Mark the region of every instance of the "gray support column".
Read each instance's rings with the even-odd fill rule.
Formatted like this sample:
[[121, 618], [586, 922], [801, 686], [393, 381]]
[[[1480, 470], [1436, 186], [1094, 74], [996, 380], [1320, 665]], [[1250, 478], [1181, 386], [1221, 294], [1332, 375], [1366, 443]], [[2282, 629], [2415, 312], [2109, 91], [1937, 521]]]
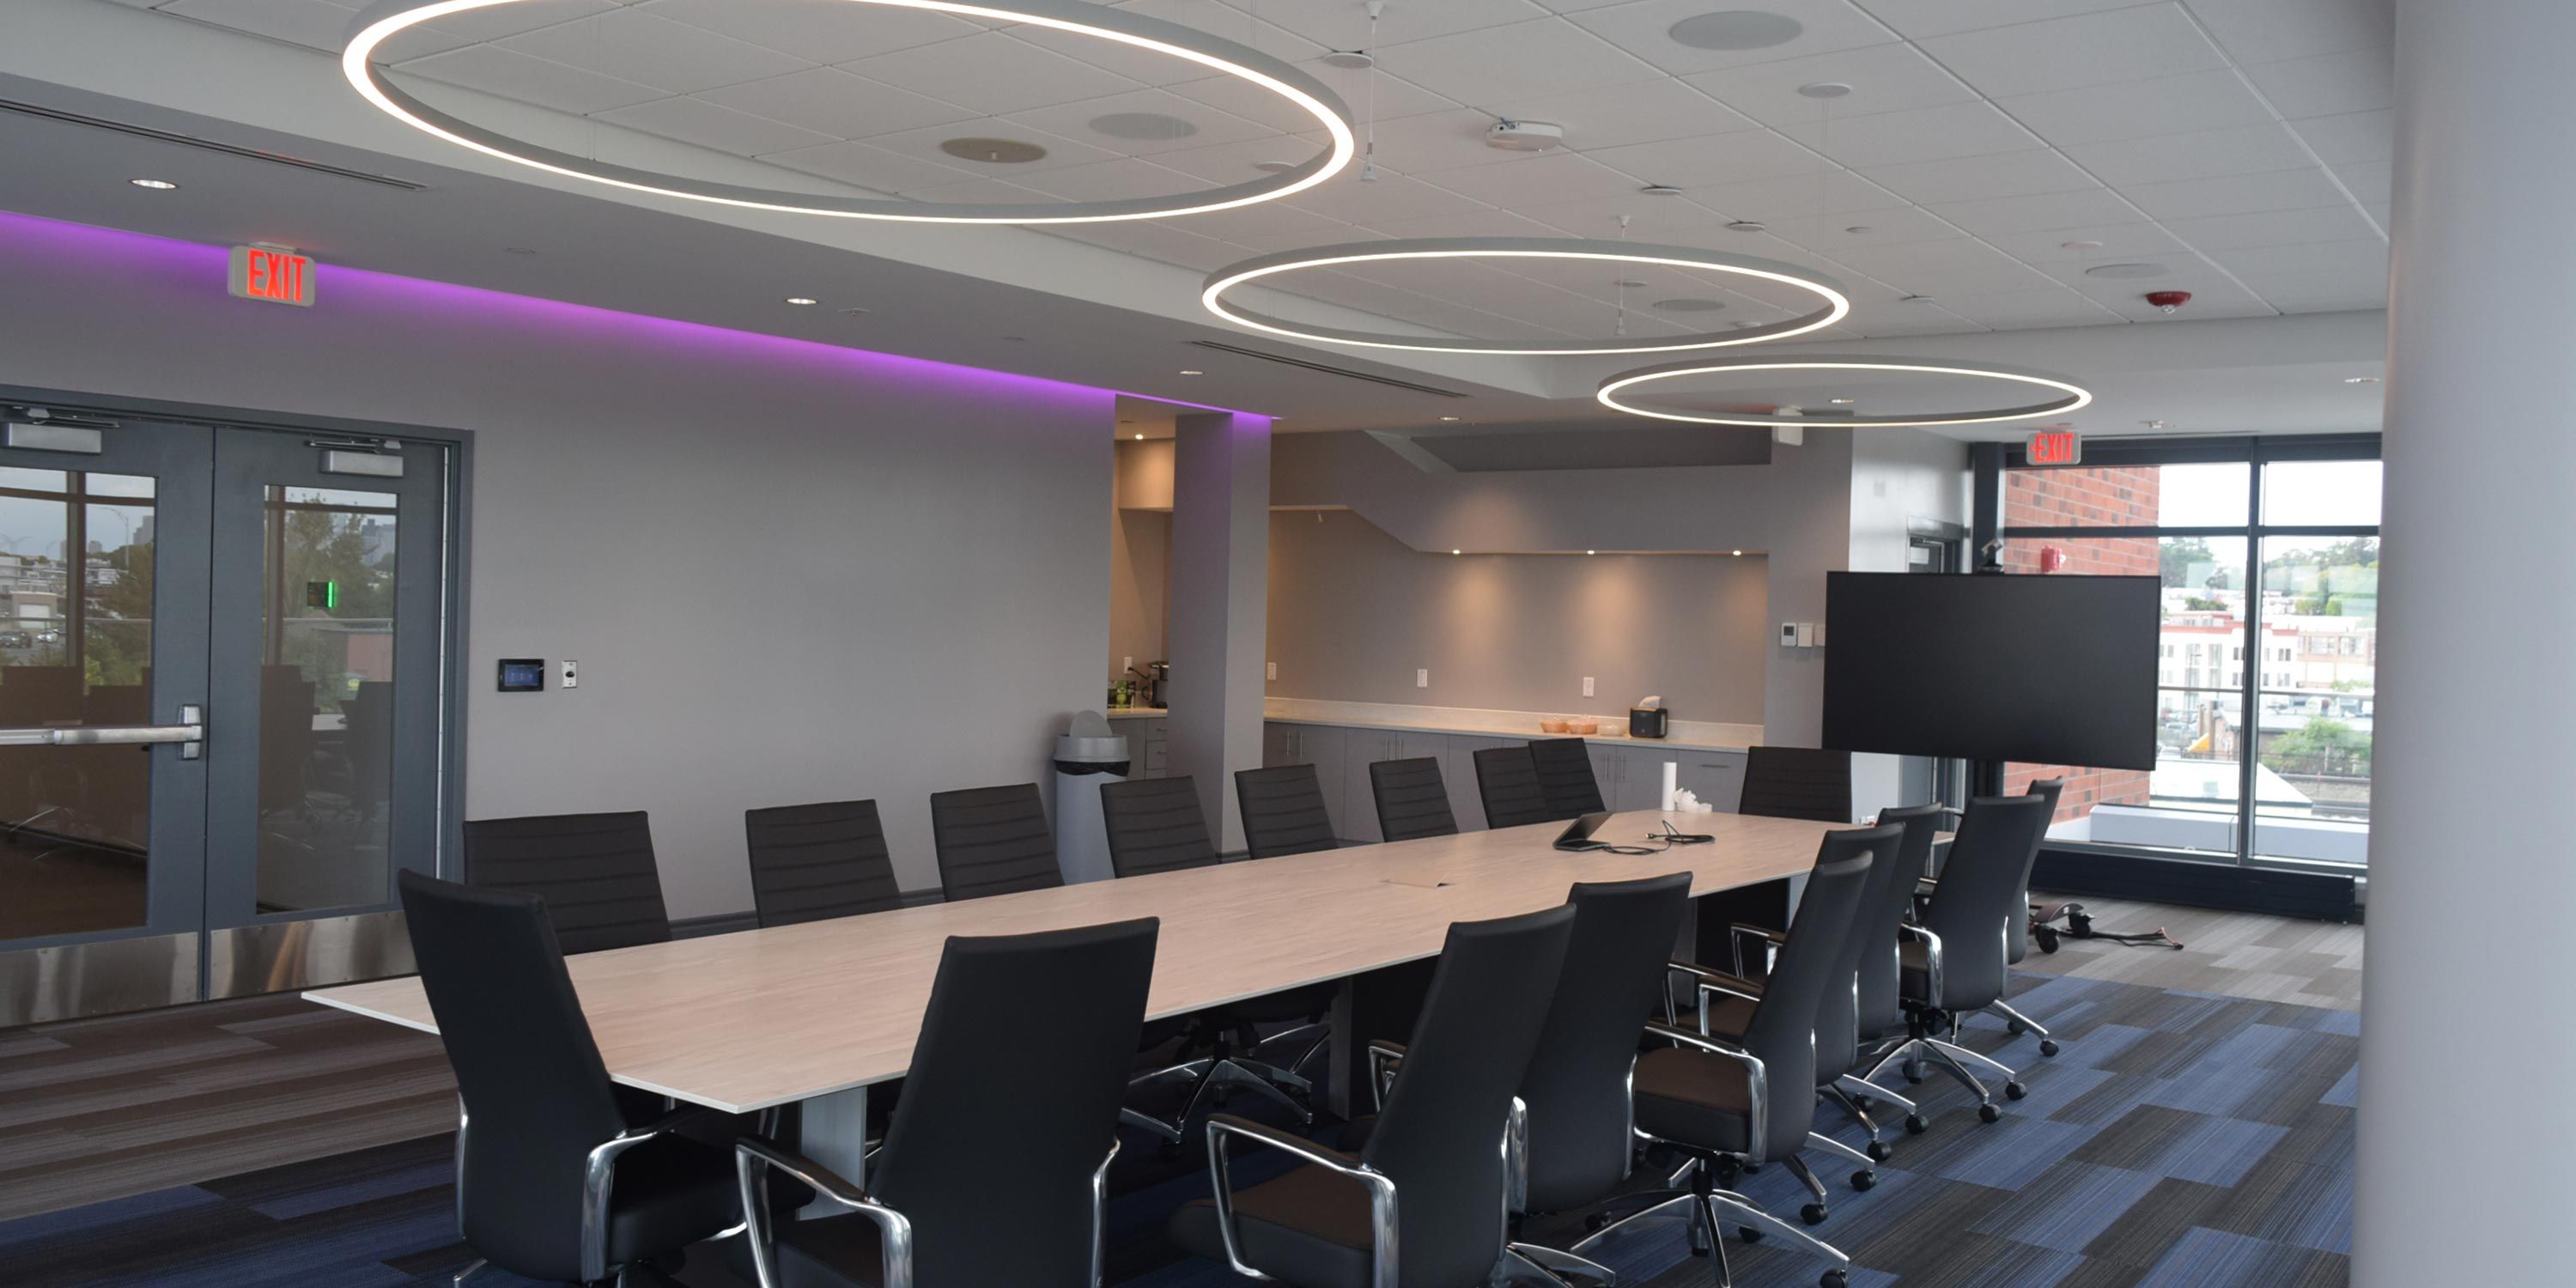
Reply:
[[2560, 1012], [2576, 968], [2576, 941], [2564, 921], [2576, 902], [2576, 857], [2560, 806], [2576, 776], [2576, 683], [2569, 678], [2576, 600], [2561, 566], [2576, 452], [2576, 247], [2562, 213], [2576, 204], [2576, 161], [2564, 139], [2576, 116], [2576, 5], [2563, 0], [2400, 0], [2398, 5], [2394, 244], [2385, 437], [2384, 547], [2355, 1230], [2355, 1283], [2364, 1288], [2568, 1282], [2570, 1214], [2576, 1214], [2576, 1123], [2549, 1092], [2576, 1060], [2576, 1031]]
[[1221, 849], [1234, 852], [1244, 847], [1232, 773], [1262, 763], [1270, 471], [1270, 421], [1250, 414], [1207, 413], [1178, 416], [1174, 456], [1168, 637], [1171, 675], [1168, 691], [1167, 771], [1192, 775]]

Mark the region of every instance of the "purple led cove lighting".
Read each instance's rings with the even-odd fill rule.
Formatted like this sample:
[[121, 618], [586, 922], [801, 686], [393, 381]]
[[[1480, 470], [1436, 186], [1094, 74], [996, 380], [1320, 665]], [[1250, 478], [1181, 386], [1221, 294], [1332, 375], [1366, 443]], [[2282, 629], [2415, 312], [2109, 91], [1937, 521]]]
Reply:
[[[751, 360], [856, 365], [876, 379], [989, 390], [1017, 386], [1030, 392], [1082, 398], [1128, 396], [1159, 403], [1269, 420], [1261, 414], [1144, 394], [505, 292], [317, 262], [315, 323], [337, 326], [377, 313], [446, 320], [480, 327], [521, 326], [566, 336], [611, 339], [692, 354]], [[223, 290], [229, 248], [0, 210], [0, 239], [47, 254], [98, 261], [93, 271], [189, 289]]]

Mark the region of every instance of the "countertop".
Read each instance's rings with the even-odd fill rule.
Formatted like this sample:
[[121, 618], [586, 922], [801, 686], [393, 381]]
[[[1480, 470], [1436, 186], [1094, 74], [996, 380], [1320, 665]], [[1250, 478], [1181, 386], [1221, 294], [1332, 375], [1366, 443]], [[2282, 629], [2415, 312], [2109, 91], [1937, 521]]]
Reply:
[[1128, 708], [1110, 708], [1103, 713], [1109, 720], [1152, 718], [1165, 718], [1168, 714], [1168, 709], [1157, 707], [1130, 707]]
[[[1528, 739], [1579, 737], [1590, 743], [1680, 752], [1743, 752], [1753, 740], [1695, 736], [1687, 729], [1672, 737], [1657, 739], [1626, 736], [1623, 718], [1601, 719], [1604, 732], [1589, 735], [1551, 734], [1540, 730], [1535, 713], [1524, 719], [1478, 719], [1462, 709], [1443, 709], [1449, 715], [1429, 717], [1349, 712], [1347, 703], [1341, 711], [1301, 711], [1280, 709], [1277, 699], [1265, 713], [1265, 721], [1323, 726], [1377, 728], [1426, 733]], [[1496, 713], [1491, 715], [1508, 717], [1514, 713]]]

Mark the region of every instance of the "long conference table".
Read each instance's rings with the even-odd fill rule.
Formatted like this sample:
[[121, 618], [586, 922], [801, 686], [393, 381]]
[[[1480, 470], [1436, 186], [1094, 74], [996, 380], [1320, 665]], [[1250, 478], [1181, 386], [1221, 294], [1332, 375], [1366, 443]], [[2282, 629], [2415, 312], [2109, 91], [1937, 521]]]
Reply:
[[[615, 1082], [733, 1114], [802, 1102], [804, 1151], [855, 1177], [865, 1150], [866, 1087], [905, 1075], [947, 937], [1029, 933], [1144, 917], [1162, 920], [1147, 1018], [1176, 1016], [1308, 984], [1350, 980], [1437, 957], [1450, 924], [1519, 914], [1563, 903], [1572, 884], [1690, 872], [1699, 897], [1799, 876], [1812, 866], [1826, 823], [1735, 814], [1619, 813], [1596, 837], [1618, 845], [1642, 844], [1660, 824], [1715, 837], [1713, 843], [1673, 846], [1651, 855], [1557, 852], [1558, 823], [1346, 848], [575, 955], [567, 967], [605, 1065]], [[416, 975], [304, 993], [310, 1001], [432, 1034], [437, 1027]], [[1356, 1043], [1402, 1033], [1354, 1033], [1348, 983], [1336, 1008], [1334, 1106], [1344, 1110]]]

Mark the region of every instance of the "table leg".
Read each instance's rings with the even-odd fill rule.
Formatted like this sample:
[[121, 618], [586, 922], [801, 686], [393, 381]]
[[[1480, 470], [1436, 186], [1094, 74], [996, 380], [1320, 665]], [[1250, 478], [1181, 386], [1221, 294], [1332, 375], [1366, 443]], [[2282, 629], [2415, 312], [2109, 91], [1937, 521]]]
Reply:
[[1426, 959], [1343, 979], [1333, 1009], [1331, 1081], [1328, 1103], [1332, 1112], [1347, 1121], [1374, 1112], [1367, 1088], [1367, 1043], [1372, 1040], [1406, 1041], [1410, 1038], [1438, 961]]
[[[855, 1185], [865, 1188], [868, 1121], [868, 1087], [860, 1086], [803, 1101], [799, 1150]], [[807, 1218], [844, 1213], [848, 1210], [818, 1199], [800, 1213]]]

